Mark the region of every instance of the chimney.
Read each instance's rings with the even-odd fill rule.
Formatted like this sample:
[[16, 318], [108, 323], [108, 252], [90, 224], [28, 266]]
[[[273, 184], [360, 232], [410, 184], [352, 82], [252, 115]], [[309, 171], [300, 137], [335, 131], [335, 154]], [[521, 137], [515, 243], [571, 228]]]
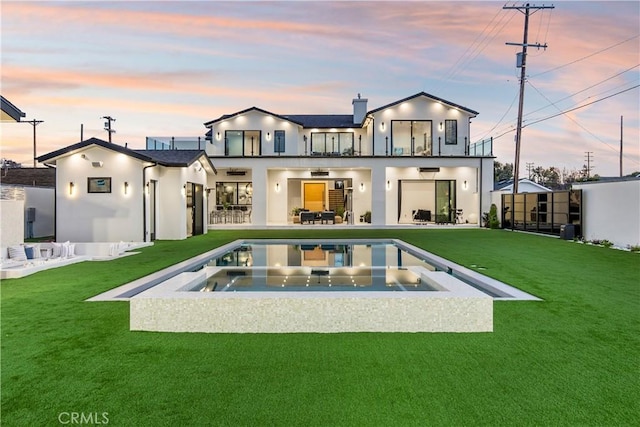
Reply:
[[353, 110], [353, 123], [360, 125], [362, 122], [367, 112], [367, 99], [362, 99], [360, 93], [358, 93], [357, 98], [352, 100]]

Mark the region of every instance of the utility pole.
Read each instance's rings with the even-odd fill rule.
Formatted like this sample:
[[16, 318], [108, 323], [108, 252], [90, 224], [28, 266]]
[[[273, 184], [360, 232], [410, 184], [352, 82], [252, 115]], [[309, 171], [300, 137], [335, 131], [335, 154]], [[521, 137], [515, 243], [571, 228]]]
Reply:
[[587, 179], [590, 178], [590, 172], [593, 167], [591, 165], [592, 160], [593, 156], [593, 152], [586, 151], [585, 154], [585, 159], [587, 163], [586, 166], [586, 171]]
[[22, 123], [27, 123], [32, 125], [33, 127], [33, 167], [36, 168], [36, 156], [37, 158], [36, 151], [36, 126], [44, 121], [40, 120], [36, 120], [34, 119], [30, 121], [19, 122]]
[[527, 170], [528, 174], [528, 179], [532, 180], [532, 176], [531, 174], [534, 164], [533, 162], [527, 162], [526, 165]]
[[110, 143], [112, 143], [112, 133], [115, 133], [116, 131], [112, 129], [111, 124], [112, 120], [114, 123], [117, 119], [110, 117], [112, 116], [104, 116], [100, 118], [102, 118], [108, 121], [106, 122], [105, 123], [105, 128], [104, 128], [108, 133], [109, 144]]
[[533, 13], [542, 9], [553, 9], [555, 6], [537, 6], [528, 4], [521, 6], [504, 6], [503, 9], [516, 9], [525, 14], [523, 43], [511, 43], [507, 42], [506, 45], [522, 46], [522, 51], [519, 55], [518, 59], [521, 70], [520, 82], [519, 105], [516, 134], [516, 143], [514, 169], [514, 178], [513, 193], [518, 193], [518, 180], [520, 152], [522, 128], [523, 105], [524, 101], [524, 93], [526, 74], [526, 64], [527, 46], [547, 49], [547, 44], [542, 45], [538, 43], [532, 44], [528, 44], [528, 33], [529, 17], [532, 13], [529, 10], [534, 9]]
[[620, 121], [620, 150], [619, 165], [619, 169], [620, 177], [623, 177], [623, 116], [621, 116]]

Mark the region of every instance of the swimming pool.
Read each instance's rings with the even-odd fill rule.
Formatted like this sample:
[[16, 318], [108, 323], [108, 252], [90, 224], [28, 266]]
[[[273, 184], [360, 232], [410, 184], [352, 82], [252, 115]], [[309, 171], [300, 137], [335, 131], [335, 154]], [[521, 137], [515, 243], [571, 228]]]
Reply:
[[348, 241], [336, 239], [319, 241], [303, 240], [293, 241], [271, 240], [240, 240], [208, 252], [183, 263], [171, 277], [162, 279], [163, 273], [152, 279], [161, 281], [153, 285], [138, 283], [121, 293], [130, 297], [131, 330], [190, 332], [352, 332], [360, 331], [417, 332], [492, 332], [493, 299], [538, 299], [514, 288], [401, 241], [393, 239]]

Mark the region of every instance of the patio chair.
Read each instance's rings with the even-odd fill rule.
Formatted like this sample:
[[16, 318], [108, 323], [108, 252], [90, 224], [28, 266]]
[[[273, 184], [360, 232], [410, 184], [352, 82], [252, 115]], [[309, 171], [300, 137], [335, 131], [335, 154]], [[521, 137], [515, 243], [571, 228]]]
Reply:
[[328, 224], [330, 220], [334, 225], [335, 223], [335, 212], [333, 211], [324, 211], [322, 212], [321, 213], [321, 223], [325, 223], [326, 222]]

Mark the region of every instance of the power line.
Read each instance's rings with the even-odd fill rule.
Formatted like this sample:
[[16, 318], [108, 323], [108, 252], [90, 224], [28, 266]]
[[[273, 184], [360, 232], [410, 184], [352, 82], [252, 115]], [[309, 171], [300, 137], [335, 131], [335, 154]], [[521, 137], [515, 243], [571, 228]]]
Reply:
[[[574, 122], [577, 125], [596, 139], [609, 148], [617, 152], [617, 149], [611, 146], [604, 141], [581, 124], [570, 116], [567, 116], [567, 118]], [[551, 101], [537, 88], [532, 84], [530, 80], [528, 82], [531, 87], [539, 94], [554, 106], [558, 111], [562, 111], [556, 104]]]
[[580, 106], [567, 110], [561, 111], [560, 113], [556, 114], [531, 122], [530, 122], [522, 126], [525, 127], [542, 122], [561, 115], [577, 110], [602, 101], [629, 91], [639, 87], [639, 84], [615, 93], [605, 97], [601, 98]]
[[[640, 64], [637, 64], [625, 70], [615, 74], [603, 80], [555, 101], [557, 103], [573, 97], [577, 95], [595, 87], [603, 83], [630, 71], [631, 70], [640, 66]], [[524, 117], [527, 117], [539, 111], [541, 111], [553, 105], [553, 102], [547, 99], [550, 104], [532, 111], [525, 114], [524, 113]], [[513, 131], [513, 125], [509, 125], [511, 129], [503, 131], [501, 130], [497, 132], [501, 134], [497, 137], [494, 137], [494, 139], [498, 138], [509, 132]], [[581, 101], [576, 102], [574, 105], [592, 98], [594, 96], [600, 95], [600, 93], [588, 97]], [[603, 94], [616, 88], [613, 88], [606, 91], [600, 92]], [[494, 128], [497, 128], [497, 124]], [[492, 129], [489, 133], [493, 131]], [[485, 135], [483, 139], [487, 136]], [[619, 85], [619, 87], [623, 85]]]
[[[485, 36], [486, 29], [493, 22], [500, 12], [499, 11], [472, 44], [458, 60], [446, 75], [445, 80], [449, 80], [463, 70], [484, 50], [511, 21], [516, 15], [515, 13], [511, 14], [508, 20], [504, 22], [497, 32], [496, 29], [508, 15], [502, 14], [500, 20], [494, 24], [492, 29]], [[482, 40], [474, 47], [477, 40], [482, 36]], [[467, 52], [473, 47], [471, 54], [470, 53], [466, 59]], [[488, 41], [487, 38], [495, 31], [495, 32]]]
[[640, 34], [637, 34], [627, 39], [605, 48], [583, 57], [570, 62], [563, 65], [558, 66], [549, 70], [530, 76], [531, 77], [536, 77], [544, 74], [549, 73], [584, 60], [611, 49], [639, 37]]

